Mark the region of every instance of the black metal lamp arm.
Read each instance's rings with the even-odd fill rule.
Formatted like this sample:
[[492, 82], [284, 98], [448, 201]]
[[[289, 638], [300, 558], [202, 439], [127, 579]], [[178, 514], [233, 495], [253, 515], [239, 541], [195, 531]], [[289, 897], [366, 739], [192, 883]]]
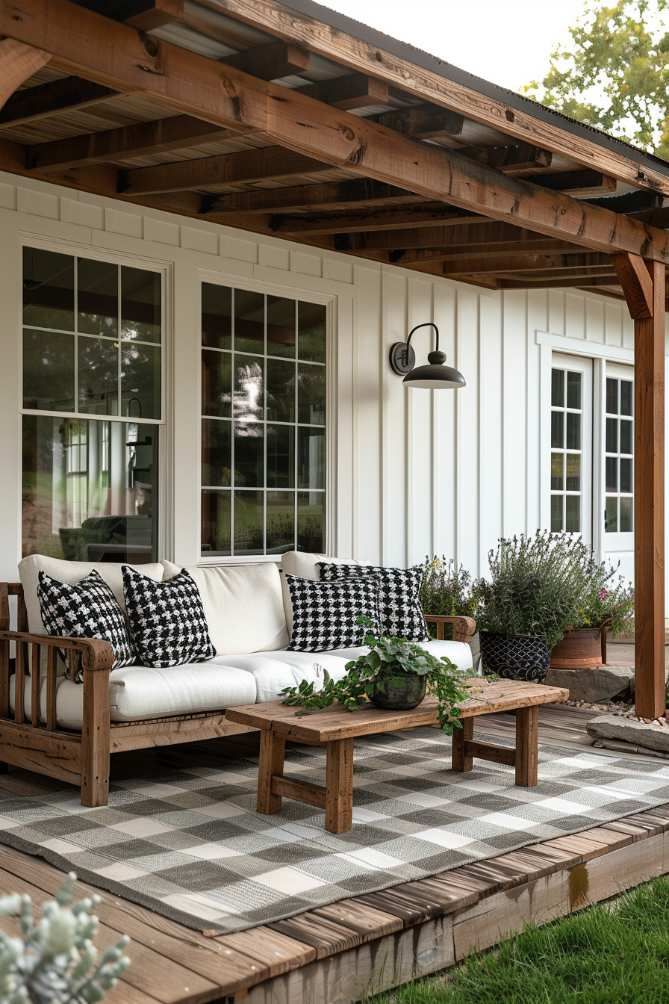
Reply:
[[407, 338], [406, 344], [408, 349], [414, 333], [421, 328], [430, 327], [434, 329], [436, 336], [435, 350], [439, 352], [439, 330], [437, 326], [434, 322], [423, 322], [413, 327], [410, 331]]

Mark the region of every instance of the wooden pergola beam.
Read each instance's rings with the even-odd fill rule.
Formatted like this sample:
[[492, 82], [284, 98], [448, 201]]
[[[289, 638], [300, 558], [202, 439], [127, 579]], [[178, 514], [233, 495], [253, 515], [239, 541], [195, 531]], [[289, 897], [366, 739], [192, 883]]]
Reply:
[[4, 107], [18, 88], [50, 61], [52, 55], [48, 53], [10, 38], [0, 39], [0, 110]]
[[272, 142], [358, 175], [402, 187], [419, 195], [496, 219], [512, 221], [550, 237], [569, 240], [584, 247], [605, 252], [626, 251], [662, 261], [669, 259], [669, 235], [600, 207], [585, 205], [560, 193], [553, 193], [472, 162], [446, 149], [408, 139], [377, 124], [332, 107], [275, 83], [268, 83], [184, 49], [140, 34], [128, 26], [105, 19], [65, 0], [49, 0], [49, 17], [43, 17], [43, 0], [0, 0], [0, 33], [51, 52], [57, 66], [119, 91], [141, 91], [182, 113], [195, 114], [222, 127], [256, 129]]
[[646, 188], [669, 195], [669, 177], [645, 164], [642, 169], [634, 157], [575, 134], [532, 113], [531, 105], [524, 111], [449, 78], [436, 71], [390, 52], [375, 42], [368, 42], [302, 14], [276, 0], [214, 0], [217, 10], [250, 26], [279, 38], [295, 42], [354, 71], [370, 74], [424, 101], [448, 108], [517, 140], [542, 147], [577, 161], [584, 166], [641, 188]]
[[5, 129], [44, 119], [51, 115], [67, 110], [80, 110], [115, 96], [116, 92], [109, 88], [76, 76], [72, 76], [18, 91], [6, 102], [0, 113], [0, 128]]
[[634, 391], [635, 395], [634, 456], [635, 523], [634, 528], [635, 563], [635, 702], [639, 717], [653, 719], [666, 716], [664, 642], [665, 628], [664, 575], [664, 396], [665, 370], [665, 266], [658, 262], [646, 262], [630, 255], [616, 256], [616, 268], [634, 323]]
[[456, 144], [462, 132], [464, 125], [464, 116], [448, 109], [438, 107], [431, 105], [418, 105], [405, 108], [384, 112], [374, 118], [377, 123], [411, 138], [423, 140], [427, 139], [443, 141]]

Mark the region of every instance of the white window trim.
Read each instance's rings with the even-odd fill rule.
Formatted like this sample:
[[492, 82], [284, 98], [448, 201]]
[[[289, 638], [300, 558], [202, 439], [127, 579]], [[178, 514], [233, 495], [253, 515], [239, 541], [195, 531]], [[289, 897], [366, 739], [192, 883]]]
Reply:
[[337, 412], [337, 332], [338, 328], [337, 317], [338, 298], [336, 294], [325, 293], [288, 282], [278, 284], [253, 278], [203, 269], [198, 270], [197, 308], [198, 326], [197, 336], [198, 354], [197, 429], [197, 490], [198, 494], [197, 561], [198, 566], [223, 565], [242, 565], [252, 563], [281, 563], [281, 554], [243, 555], [202, 555], [201, 519], [202, 467], [201, 463], [202, 403], [200, 371], [202, 306], [201, 293], [203, 283], [211, 283], [266, 295], [272, 295], [322, 305], [326, 307], [326, 353], [325, 357], [326, 379], [326, 516], [324, 553], [330, 555], [336, 554], [337, 538], [337, 522], [336, 503], [338, 495], [336, 470], [338, 417]]
[[[170, 291], [173, 287], [173, 263], [147, 256], [95, 247], [78, 241], [59, 240], [21, 231], [18, 235], [18, 248], [19, 262], [23, 261], [23, 249], [27, 247], [115, 264], [146, 269], [161, 274], [162, 337], [161, 342], [161, 419], [142, 419], [142, 424], [160, 425], [159, 449], [157, 558], [169, 557], [173, 554], [174, 499], [173, 484], [174, 472], [172, 442], [173, 432], [174, 391], [172, 358], [173, 354], [173, 315]], [[61, 412], [27, 409], [23, 407], [23, 294], [20, 286], [17, 302], [18, 315], [16, 329], [18, 342], [17, 399], [20, 403], [17, 442], [17, 456], [22, 459], [22, 420], [24, 415], [123, 422], [134, 421], [130, 416], [104, 416], [96, 414]], [[22, 462], [20, 459], [17, 504], [19, 519], [18, 550], [17, 561], [22, 559]], [[22, 264], [18, 272], [22, 276]]]

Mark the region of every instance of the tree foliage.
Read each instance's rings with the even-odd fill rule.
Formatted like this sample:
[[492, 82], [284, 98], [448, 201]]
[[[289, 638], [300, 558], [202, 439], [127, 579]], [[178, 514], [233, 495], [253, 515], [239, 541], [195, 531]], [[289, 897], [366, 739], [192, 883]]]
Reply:
[[535, 81], [526, 86], [524, 93], [574, 118], [604, 130], [669, 160], [669, 0], [623, 0], [603, 5], [601, 0], [588, 0], [584, 13], [570, 30], [570, 43], [556, 47], [551, 53], [549, 69], [542, 81]]

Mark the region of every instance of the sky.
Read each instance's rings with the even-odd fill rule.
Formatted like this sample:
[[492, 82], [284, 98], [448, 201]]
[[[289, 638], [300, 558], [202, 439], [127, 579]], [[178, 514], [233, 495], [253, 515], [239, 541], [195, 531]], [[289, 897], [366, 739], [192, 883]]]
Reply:
[[318, 0], [324, 5], [350, 16], [401, 40], [412, 44], [490, 81], [516, 90], [529, 81], [541, 78], [548, 67], [549, 54], [555, 43], [568, 39], [568, 30], [584, 9], [584, 0], [560, 0], [556, 3], [545, 0], [420, 0]]

